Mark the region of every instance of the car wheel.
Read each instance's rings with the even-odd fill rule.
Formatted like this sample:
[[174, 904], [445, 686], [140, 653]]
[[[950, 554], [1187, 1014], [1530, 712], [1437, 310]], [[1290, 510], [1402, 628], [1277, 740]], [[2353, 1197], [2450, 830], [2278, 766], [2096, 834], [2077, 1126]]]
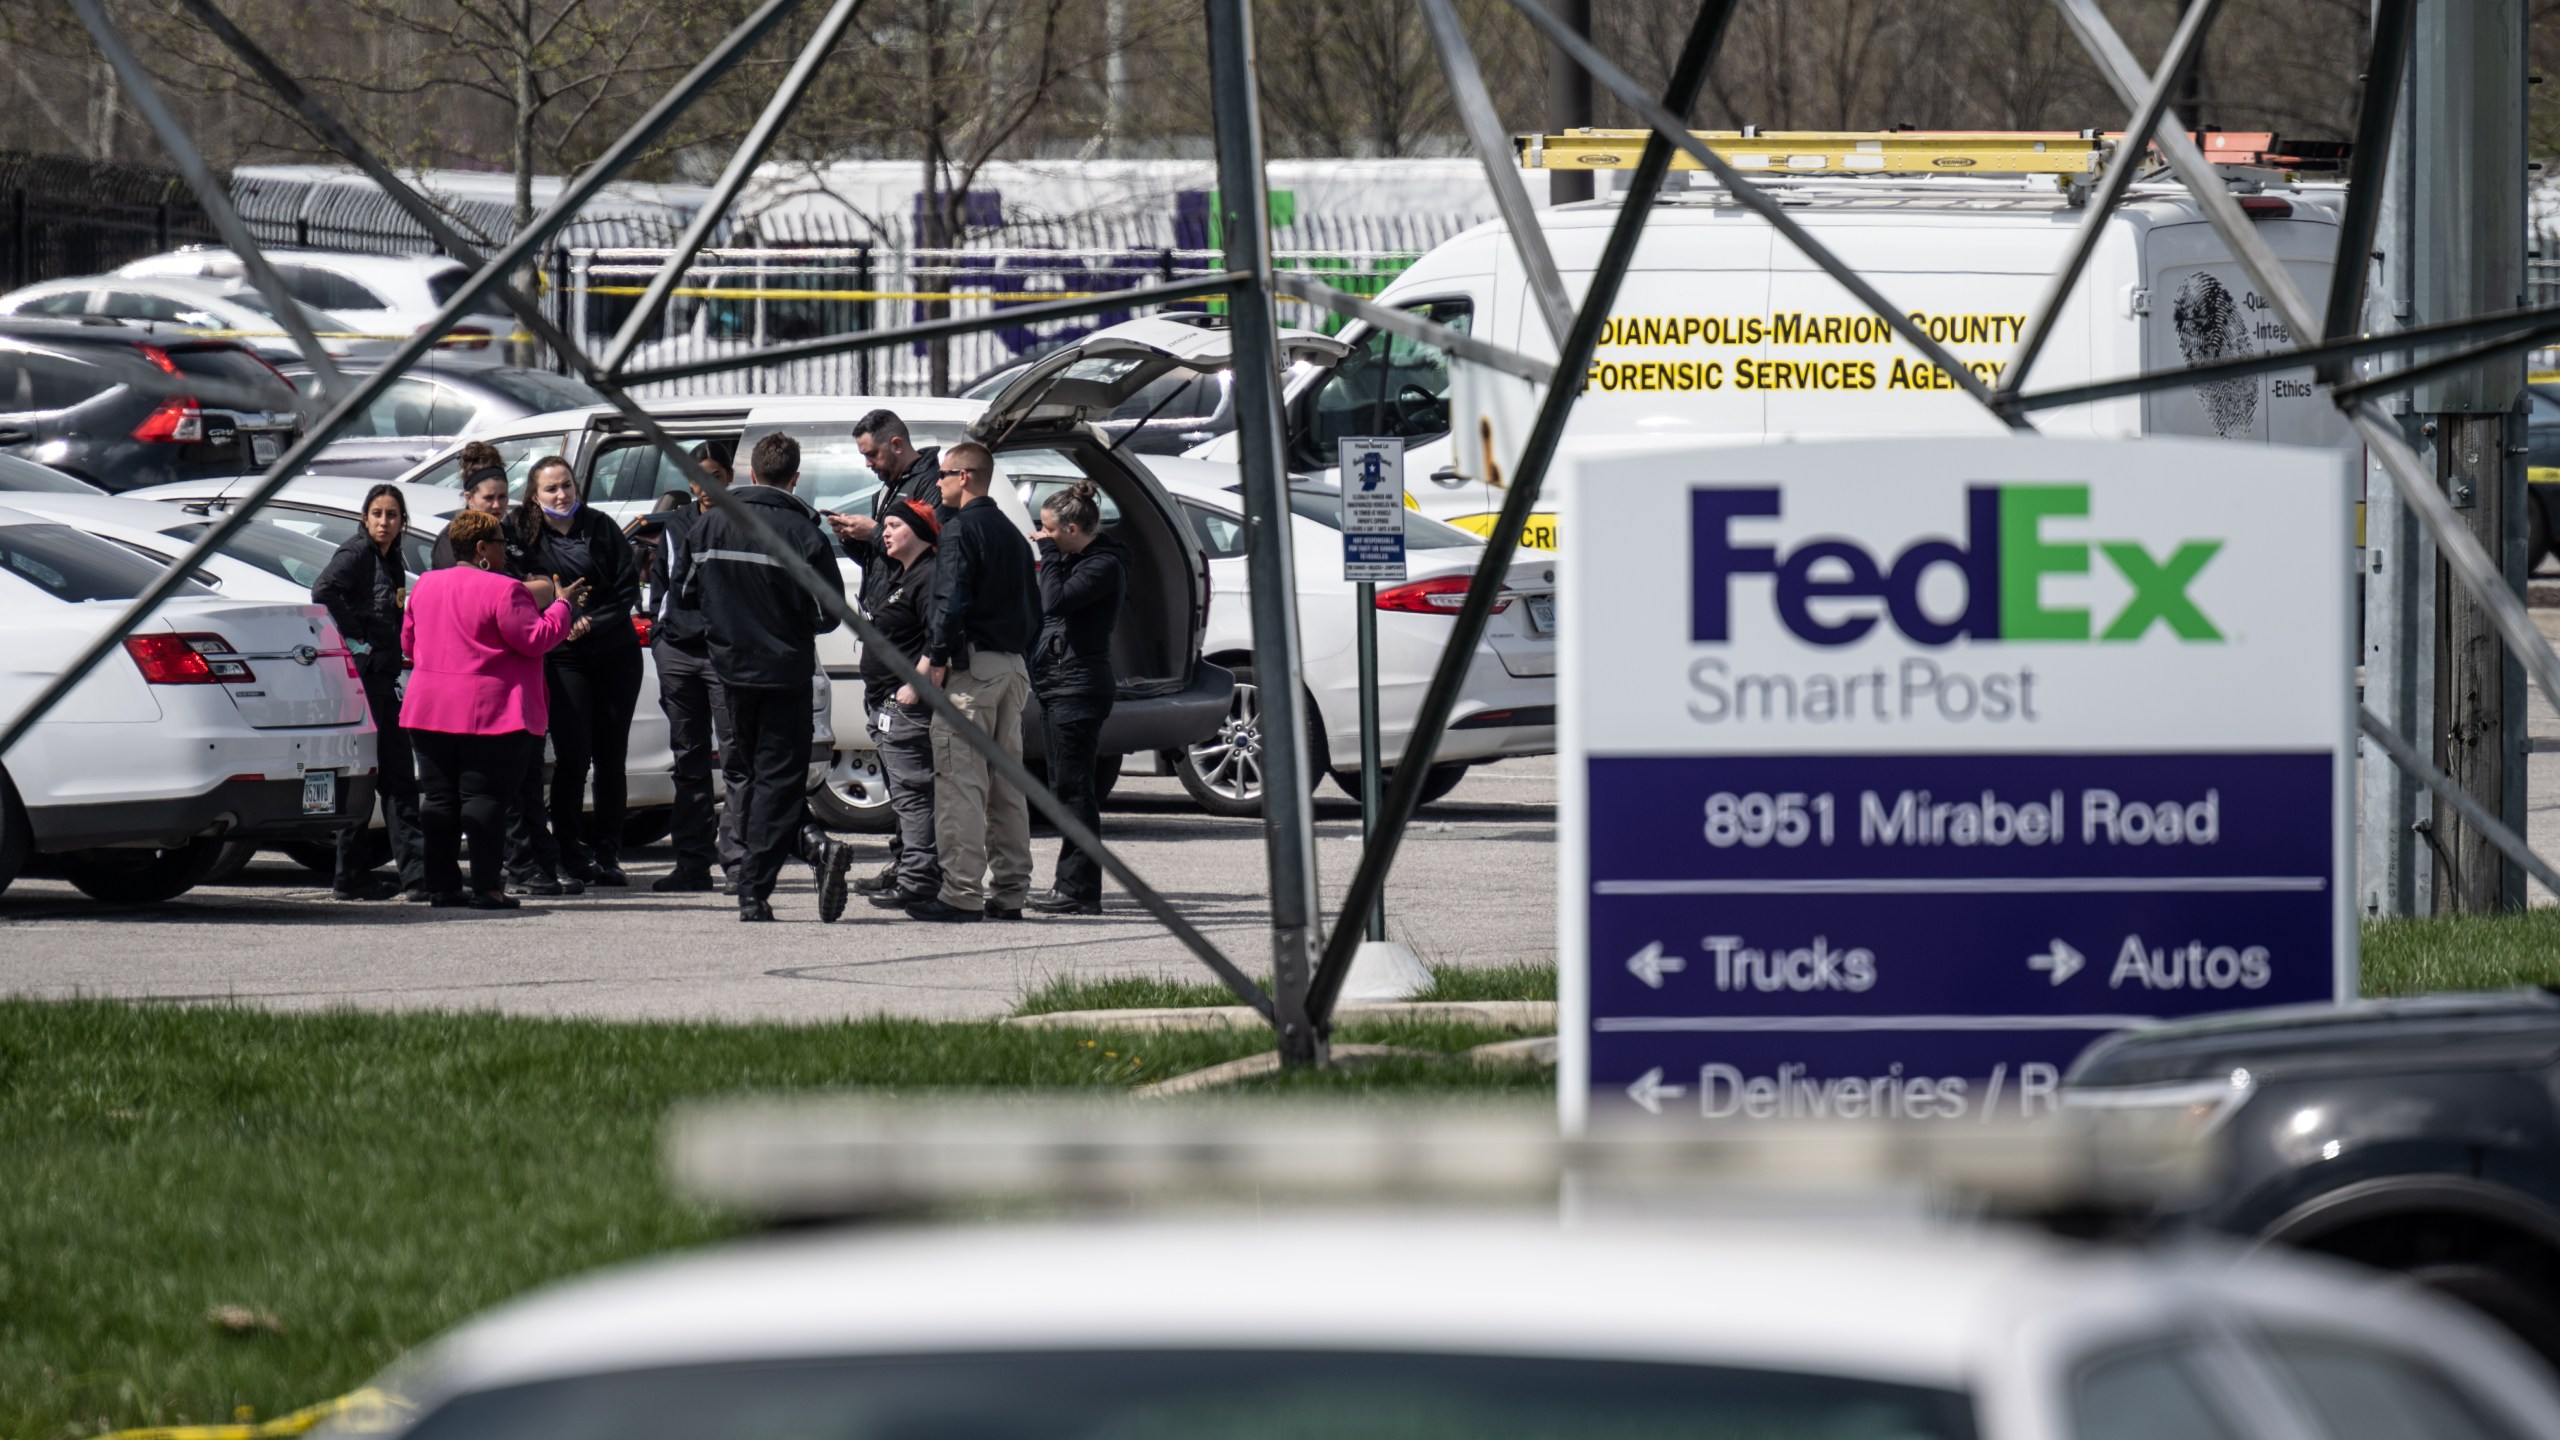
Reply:
[[[1470, 768], [1470, 762], [1446, 762], [1433, 765], [1428, 773], [1420, 794], [1418, 805], [1428, 805], [1444, 798], [1462, 783]], [[1338, 789], [1356, 804], [1361, 802], [1361, 778], [1357, 770], [1347, 772], [1333, 771], [1333, 779]], [[1392, 787], [1395, 772], [1391, 768], [1382, 774], [1382, 791]]]
[[226, 843], [217, 837], [201, 837], [184, 845], [163, 849], [102, 849], [74, 852], [59, 857], [63, 876], [84, 894], [102, 902], [122, 904], [154, 904], [171, 899], [199, 885], [220, 861]]
[[[1215, 735], [1185, 747], [1176, 766], [1177, 778], [1194, 800], [1210, 814], [1230, 818], [1259, 817], [1262, 813], [1263, 763], [1259, 690], [1252, 665], [1230, 665], [1235, 680], [1228, 714]], [[1327, 770], [1326, 749], [1312, 701], [1308, 702], [1310, 780], [1320, 780]]]
[[635, 850], [656, 844], [671, 834], [673, 813], [672, 806], [657, 806], [632, 810], [627, 813], [622, 829], [621, 843], [626, 850]]
[[4, 893], [25, 866], [33, 851], [31, 827], [24, 805], [5, 773], [0, 773], [0, 893]]
[[2529, 1284], [2495, 1265], [2469, 1262], [2451, 1262], [2414, 1266], [2402, 1272], [2414, 1281], [2472, 1306], [2499, 1323], [2551, 1363], [2560, 1366], [2560, 1305], [2539, 1287]]
[[200, 884], [215, 884], [224, 883], [236, 878], [252, 863], [260, 848], [252, 841], [226, 841], [213, 869], [209, 871]]
[[875, 749], [862, 748], [834, 751], [822, 784], [809, 792], [808, 800], [811, 816], [830, 831], [877, 834], [890, 833], [895, 827], [895, 816], [889, 805], [885, 778]]

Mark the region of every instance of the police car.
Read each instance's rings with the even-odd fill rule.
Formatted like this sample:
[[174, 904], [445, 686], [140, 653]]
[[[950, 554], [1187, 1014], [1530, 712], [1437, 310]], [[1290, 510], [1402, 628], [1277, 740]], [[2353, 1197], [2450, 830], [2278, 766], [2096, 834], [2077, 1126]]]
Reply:
[[[1567, 441], [1596, 436], [1773, 438], [2000, 433], [2003, 425], [1775, 231], [1680, 157], [1640, 241], [1567, 428]], [[1788, 205], [1790, 215], [1987, 383], [1998, 383], [2076, 230], [2109, 142], [2065, 134], [1801, 134], [1704, 137]], [[1358, 322], [1343, 329], [1344, 358], [1306, 357], [1286, 388], [1292, 471], [1329, 475], [1342, 437], [1404, 437], [1413, 501], [1430, 517], [1486, 535], [1506, 499], [1502, 475], [1526, 436], [1543, 388], [1449, 360], [1439, 349]], [[2294, 342], [2182, 187], [2138, 181], [2106, 227], [2031, 374], [2038, 389], [2285, 349]], [[2338, 448], [2350, 443], [2344, 425], [2307, 367], [2037, 412], [2038, 428], [2059, 436], [2187, 435]], [[1377, 296], [1377, 302], [1541, 360], [1558, 355], [1506, 228], [1496, 221], [1462, 233], [1423, 256]], [[2336, 244], [2336, 188], [2298, 186], [2279, 170], [2226, 166], [2244, 211], [2314, 305], [2325, 294]], [[1621, 195], [1538, 211], [1538, 225], [1571, 297], [1586, 290], [1624, 199]], [[1644, 148], [1641, 133], [1574, 132], [1522, 139], [1524, 166], [1603, 171], [1621, 182]], [[1556, 548], [1554, 516], [1537, 514], [1524, 538], [1532, 548]], [[1191, 450], [1196, 458], [1234, 459], [1232, 433]]]
[[432, 1344], [381, 1382], [390, 1407], [354, 1412], [342, 1431], [475, 1440], [742, 1440], [967, 1436], [977, 1440], [1467, 1435], [1482, 1440], [1618, 1435], [1820, 1437], [1901, 1440], [2516, 1440], [2560, 1434], [2560, 1405], [2549, 1372], [2476, 1317], [2381, 1277], [2275, 1256], [2203, 1251], [2159, 1257], [1921, 1219], [1590, 1223], [1436, 1213], [1272, 1219], [1235, 1217], [797, 1233], [604, 1273], [513, 1302]]

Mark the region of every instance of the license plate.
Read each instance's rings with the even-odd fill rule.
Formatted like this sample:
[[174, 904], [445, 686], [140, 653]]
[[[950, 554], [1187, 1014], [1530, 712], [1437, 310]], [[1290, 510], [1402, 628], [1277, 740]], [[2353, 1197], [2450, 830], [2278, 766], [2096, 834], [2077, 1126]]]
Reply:
[[306, 815], [332, 815], [338, 808], [338, 773], [333, 770], [316, 770], [305, 772], [302, 811]]
[[259, 433], [250, 437], [253, 462], [262, 465], [272, 464], [280, 453], [280, 441], [276, 435]]
[[1553, 633], [1556, 627], [1555, 616], [1555, 602], [1553, 596], [1527, 598], [1528, 610], [1533, 627], [1541, 634]]

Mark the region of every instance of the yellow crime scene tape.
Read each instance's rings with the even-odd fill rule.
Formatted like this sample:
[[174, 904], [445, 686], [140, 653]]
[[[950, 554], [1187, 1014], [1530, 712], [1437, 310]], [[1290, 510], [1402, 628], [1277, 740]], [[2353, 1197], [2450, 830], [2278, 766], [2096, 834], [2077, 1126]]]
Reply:
[[305, 1434], [325, 1422], [344, 1417], [350, 1422], [347, 1428], [361, 1433], [388, 1430], [410, 1408], [407, 1401], [370, 1386], [263, 1422], [241, 1421], [229, 1423], [147, 1427], [108, 1432], [94, 1440], [284, 1440]]
[[[944, 291], [814, 290], [778, 288], [731, 289], [696, 287], [678, 287], [668, 293], [676, 297], [739, 300], [913, 301], [922, 302], [981, 301], [1036, 301], [1096, 298], [1116, 293], [1112, 291]], [[644, 286], [590, 286], [585, 293], [606, 296], [639, 296], [647, 293]]]

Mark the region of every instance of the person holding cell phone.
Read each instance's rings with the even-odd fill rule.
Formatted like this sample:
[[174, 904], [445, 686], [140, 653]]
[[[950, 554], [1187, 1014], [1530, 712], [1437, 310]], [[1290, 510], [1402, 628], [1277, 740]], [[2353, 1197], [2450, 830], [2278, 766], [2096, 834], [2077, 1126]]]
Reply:
[[[507, 549], [496, 518], [466, 510], [447, 527], [464, 563], [420, 577], [401, 620], [401, 646], [413, 663], [403, 710], [420, 772], [425, 881], [434, 906], [497, 910], [519, 907], [504, 891], [502, 830], [506, 806], [528, 766], [536, 766], [550, 717], [544, 660], [573, 630], [589, 582], [573, 579], [543, 606], [531, 588], [506, 573]], [[464, 834], [470, 839], [471, 882], [465, 890], [458, 860]]]
[[[549, 793], [550, 820], [560, 846], [562, 872], [589, 886], [626, 886], [629, 882], [618, 861], [627, 805], [627, 759], [629, 730], [642, 683], [644, 663], [632, 618], [641, 603], [639, 570], [628, 540], [612, 519], [584, 505], [570, 462], [555, 454], [533, 465], [512, 525], [530, 576], [549, 577], [556, 586], [584, 580], [578, 615], [568, 635], [545, 659], [551, 706], [559, 712], [551, 737], [555, 763]], [[593, 809], [583, 803], [593, 771]]]

